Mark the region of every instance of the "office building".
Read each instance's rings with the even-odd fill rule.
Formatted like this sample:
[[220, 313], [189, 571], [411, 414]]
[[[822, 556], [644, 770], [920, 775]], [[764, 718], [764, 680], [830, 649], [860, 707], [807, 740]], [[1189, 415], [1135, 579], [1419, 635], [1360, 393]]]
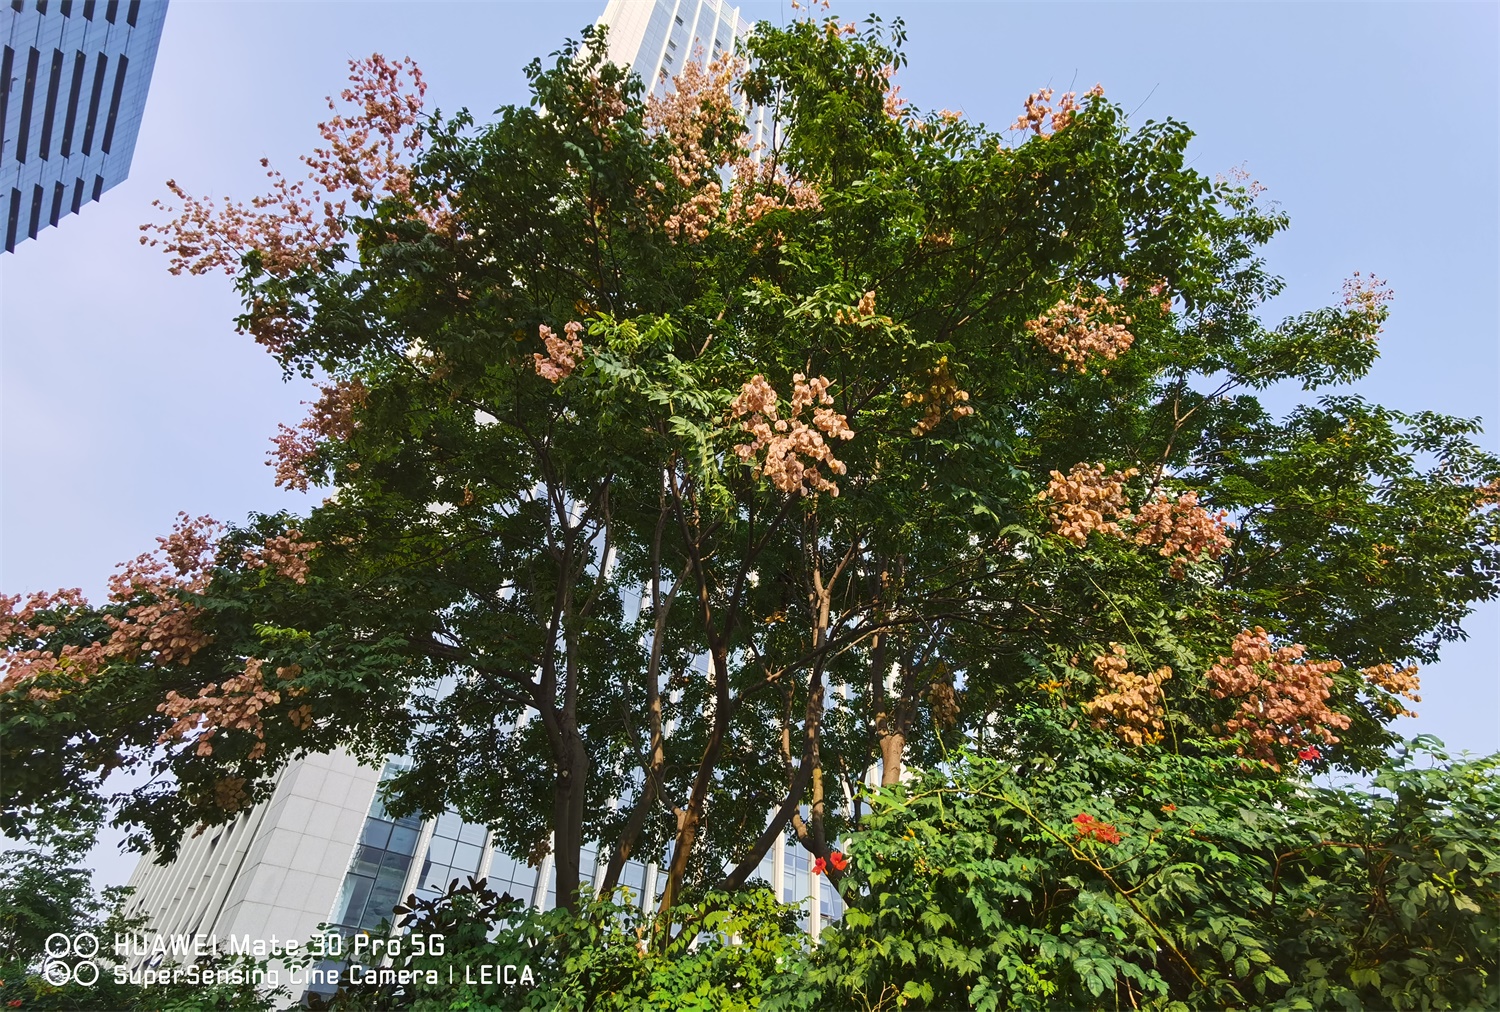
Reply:
[[8, 252], [49, 225], [54, 225], [127, 178], [168, 6], [166, 0], [12, 0], [0, 13], [4, 43], [0, 80], [0, 208], [5, 215], [4, 249]]
[[[736, 43], [754, 26], [742, 17], [739, 8], [717, 0], [610, 0], [597, 24], [607, 27], [607, 58], [614, 63], [632, 68], [640, 75], [650, 93], [661, 93], [689, 60], [696, 59], [705, 64], [734, 49]], [[767, 141], [768, 120], [764, 109], [754, 108], [747, 111], [748, 140], [752, 150]]]

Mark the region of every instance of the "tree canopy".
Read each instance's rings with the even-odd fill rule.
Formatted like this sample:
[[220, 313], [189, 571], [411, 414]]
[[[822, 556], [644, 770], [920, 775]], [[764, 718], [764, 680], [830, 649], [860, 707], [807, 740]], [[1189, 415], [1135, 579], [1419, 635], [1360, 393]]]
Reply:
[[[293, 374], [324, 385], [307, 418], [275, 437], [276, 482], [329, 492], [303, 514], [258, 515], [228, 527], [184, 516], [158, 552], [124, 566], [102, 604], [70, 591], [6, 599], [1, 829], [25, 833], [59, 820], [113, 818], [166, 860], [194, 824], [218, 824], [267, 795], [274, 773], [301, 754], [338, 747], [413, 760], [390, 785], [395, 813], [454, 807], [519, 855], [554, 851], [559, 903], [575, 905], [584, 844], [610, 854], [608, 889], [632, 856], [666, 862], [664, 903], [746, 884], [770, 846], [788, 834], [824, 861], [867, 814], [867, 771], [889, 788], [967, 742], [977, 756], [1018, 761], [1016, 715], [1038, 708], [1144, 767], [1204, 762], [1247, 792], [1280, 790], [1303, 770], [1378, 768], [1426, 664], [1500, 578], [1500, 461], [1477, 446], [1478, 420], [1390, 410], [1338, 389], [1371, 368], [1391, 293], [1376, 277], [1353, 274], [1339, 302], [1272, 323], [1260, 307], [1282, 289], [1262, 250], [1288, 223], [1248, 178], [1209, 178], [1188, 166], [1189, 128], [1171, 119], [1134, 124], [1103, 92], [1030, 94], [1007, 130], [909, 106], [897, 95], [902, 26], [809, 19], [756, 29], [742, 52], [649, 84], [604, 61], [597, 31], [528, 68], [533, 98], [485, 122], [424, 112], [421, 75], [409, 61], [359, 60], [301, 181], [272, 172], [273, 190], [248, 204], [207, 202], [176, 185], [172, 220], [147, 229], [179, 273], [227, 272], [244, 300], [239, 326]], [[1300, 384], [1308, 402], [1275, 418], [1257, 397], [1272, 384]], [[123, 766], [157, 774], [124, 797], [103, 797], [104, 777]], [[753, 105], [774, 125], [766, 145], [750, 148], [743, 117]]]

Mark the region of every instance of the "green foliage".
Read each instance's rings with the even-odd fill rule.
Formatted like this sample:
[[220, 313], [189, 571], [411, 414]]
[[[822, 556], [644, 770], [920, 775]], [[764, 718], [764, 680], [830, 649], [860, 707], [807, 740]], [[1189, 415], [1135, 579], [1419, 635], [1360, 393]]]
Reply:
[[471, 880], [432, 900], [411, 902], [401, 927], [423, 937], [444, 936], [443, 952], [417, 955], [409, 949], [392, 963], [392, 969], [436, 974], [438, 984], [419, 982], [397, 987], [369, 985], [344, 987], [326, 1007], [333, 1009], [535, 1009], [539, 1010], [638, 1009], [748, 1010], [758, 1008], [774, 977], [807, 944], [796, 928], [791, 909], [775, 902], [766, 889], [733, 894], [714, 893], [674, 909], [669, 917], [646, 915], [625, 894], [620, 901], [602, 898], [583, 903], [576, 913], [560, 908], [540, 913]]
[[[956, 754], [949, 766], [882, 792], [846, 846], [853, 865], [842, 886], [849, 908], [841, 926], [826, 930], [799, 980], [777, 999], [779, 1007], [1052, 1008], [1134, 1007], [1411, 1008], [1492, 1007], [1500, 997], [1500, 844], [1500, 757], [1457, 762], [1420, 740], [1376, 774], [1373, 791], [1311, 788], [1227, 760], [1162, 754], [1126, 755], [1090, 734], [1067, 730], [1034, 713], [1011, 726], [1016, 747], [1006, 759]], [[1118, 830], [1118, 844], [1088, 834], [1082, 815]]]
[[[0, 852], [0, 1007], [38, 1010], [120, 1012], [267, 1012], [282, 1007], [285, 991], [264, 992], [248, 982], [257, 965], [246, 956], [201, 962], [199, 972], [238, 970], [244, 983], [234, 983], [232, 977], [206, 985], [180, 981], [140, 984], [116, 976], [127, 969], [127, 961], [115, 954], [113, 944], [118, 935], [145, 931], [144, 919], [127, 917], [123, 911], [131, 890], [115, 886], [98, 893], [91, 884], [91, 871], [76, 865], [86, 842], [74, 839], [47, 850], [25, 849]], [[81, 962], [92, 962], [99, 970], [92, 983], [81, 984], [71, 979], [59, 986], [47, 978], [45, 948], [53, 932], [72, 938], [90, 933], [100, 942], [96, 956], [85, 960], [71, 953], [59, 960], [72, 971]]]

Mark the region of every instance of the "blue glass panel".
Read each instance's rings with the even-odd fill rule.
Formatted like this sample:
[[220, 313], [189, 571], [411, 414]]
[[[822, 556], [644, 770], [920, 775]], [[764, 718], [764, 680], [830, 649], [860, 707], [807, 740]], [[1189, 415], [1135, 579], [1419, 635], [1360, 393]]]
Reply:
[[386, 845], [387, 849], [409, 855], [414, 853], [420, 831], [418, 826], [408, 825], [398, 823], [394, 828]]
[[428, 850], [428, 859], [435, 863], [446, 864], [452, 863], [454, 850], [457, 845], [457, 840], [434, 835]]
[[464, 870], [466, 875], [477, 871], [482, 851], [480, 847], [467, 844], [459, 844], [454, 853], [452, 863], [454, 867]]
[[377, 873], [383, 853], [381, 849], [360, 844], [356, 849], [354, 861], [351, 869], [354, 873], [373, 876]]
[[434, 831], [434, 836], [452, 839], [459, 838], [462, 820], [456, 813], [450, 811], [444, 813], [438, 817]]
[[377, 849], [384, 849], [389, 841], [393, 827], [392, 823], [379, 819], [371, 818], [366, 821], [360, 840], [360, 844]]

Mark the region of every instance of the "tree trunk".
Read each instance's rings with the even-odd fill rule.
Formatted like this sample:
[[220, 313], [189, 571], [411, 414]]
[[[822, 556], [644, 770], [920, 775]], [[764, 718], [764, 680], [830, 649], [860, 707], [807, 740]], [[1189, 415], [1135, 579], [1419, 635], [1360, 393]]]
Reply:
[[668, 876], [660, 907], [665, 911], [679, 901], [688, 862], [701, 827], [706, 802], [731, 717], [731, 704], [728, 691], [728, 665], [727, 652], [722, 643], [716, 643], [712, 650], [712, 664], [716, 679], [713, 727], [697, 769], [687, 806], [678, 810], [678, 824]]
[[[791, 778], [786, 796], [766, 828], [737, 866], [726, 876], [720, 887], [726, 890], [739, 889], [757, 868], [772, 845], [779, 840], [786, 826], [797, 814], [802, 797], [812, 779], [813, 767], [813, 751], [815, 728], [808, 724], [805, 729], [803, 755]], [[782, 749], [785, 762], [790, 766], [790, 729], [784, 724], [782, 738]]]
[[554, 795], [554, 868], [557, 905], [573, 911], [578, 911], [581, 880], [581, 856], [587, 780], [590, 764], [582, 739], [575, 727], [570, 724], [564, 730], [565, 747], [562, 754], [557, 756], [558, 769]]
[[903, 723], [893, 715], [882, 713], [877, 716], [876, 725], [882, 764], [881, 786], [886, 787], [900, 783], [906, 738], [905, 730], [896, 728]]

